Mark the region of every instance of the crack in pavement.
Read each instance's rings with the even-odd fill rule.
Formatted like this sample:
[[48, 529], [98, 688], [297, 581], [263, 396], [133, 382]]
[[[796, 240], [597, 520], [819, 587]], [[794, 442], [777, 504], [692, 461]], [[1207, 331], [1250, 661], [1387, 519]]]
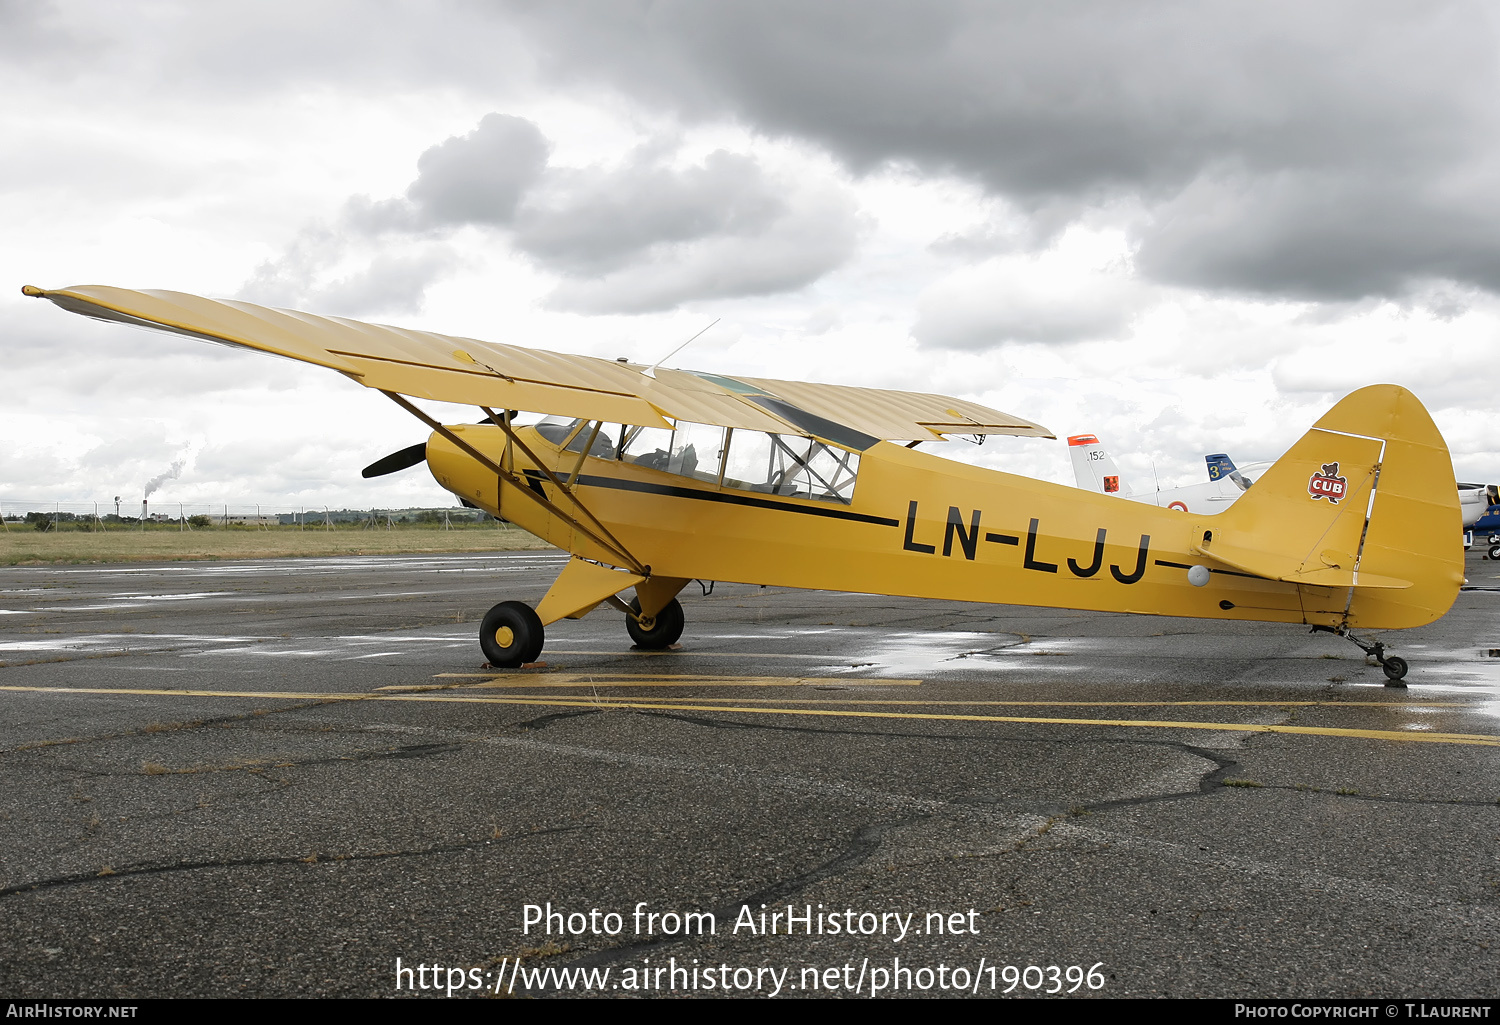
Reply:
[[562, 721], [599, 714], [604, 709], [584, 709], [579, 711], [569, 712], [562, 712], [547, 714], [531, 719], [512, 724], [512, 727], [529, 731], [537, 731], [545, 729]]
[[69, 775], [93, 779], [157, 776], [201, 775], [224, 772], [246, 772], [259, 775], [271, 770], [389, 759], [425, 758], [460, 750], [462, 745], [450, 743], [409, 745], [381, 750], [359, 751], [346, 754], [298, 759], [285, 756], [273, 756], [220, 765], [199, 765], [175, 769], [152, 763], [156, 767], [125, 770], [100, 770], [62, 764], [26, 766], [31, 771]]
[[1266, 790], [1302, 793], [1324, 797], [1361, 801], [1431, 807], [1442, 807], [1447, 806], [1492, 808], [1500, 811], [1500, 799], [1480, 800], [1427, 798], [1364, 794], [1351, 791], [1340, 791], [1306, 785], [1262, 784], [1251, 781], [1237, 782], [1221, 783], [1221, 787], [1247, 791]]
[[[929, 818], [925, 813], [881, 823], [867, 824], [859, 829], [844, 848], [814, 867], [796, 875], [771, 883], [747, 896], [727, 902], [710, 910], [716, 922], [734, 920], [742, 906], [764, 905], [789, 896], [821, 880], [840, 873], [866, 860], [879, 849], [884, 836], [892, 831]], [[608, 965], [633, 956], [637, 951], [651, 949], [702, 938], [688, 935], [660, 935], [609, 947], [567, 963], [569, 968], [588, 968]], [[528, 993], [556, 992], [561, 986], [527, 989]]]
[[[1115, 738], [1069, 741], [945, 734], [910, 733], [872, 730], [850, 730], [737, 722], [655, 712], [636, 712], [635, 714], [680, 721], [711, 728], [905, 739], [964, 741], [998, 745], [1017, 744], [1045, 744], [1052, 746], [1087, 745], [1162, 747], [1185, 752], [1213, 763], [1215, 767], [1209, 770], [1200, 778], [1197, 789], [1106, 800], [1076, 805], [1090, 811], [1196, 797], [1217, 792], [1222, 786], [1222, 780], [1239, 762], [1213, 750], [1184, 742], [1167, 740]], [[950, 798], [941, 803], [955, 806], [986, 807], [1009, 802], [970, 796]], [[1042, 814], [1059, 811], [1057, 806], [1037, 808], [1022, 803], [1015, 806], [1016, 810], [1027, 810]]]
[[585, 826], [566, 826], [538, 830], [509, 838], [488, 837], [480, 841], [407, 851], [383, 851], [366, 854], [329, 854], [318, 852], [302, 857], [293, 856], [210, 860], [162, 865], [143, 864], [119, 868], [107, 867], [101, 872], [71, 874], [0, 888], [0, 898], [40, 890], [81, 885], [141, 875], [149, 875], [217, 868], [236, 868], [281, 865], [340, 863], [374, 861], [455, 853], [479, 849], [498, 843], [507, 845], [542, 836], [581, 831]]
[[54, 747], [87, 744], [141, 736], [158, 734], [245, 721], [330, 705], [351, 703], [351, 698], [340, 697], [326, 700], [314, 700], [203, 719], [163, 724], [154, 723], [132, 730], [88, 736], [31, 742], [11, 748], [0, 749], [0, 757]]
[[[619, 709], [635, 715], [673, 720], [715, 729], [817, 734], [842, 737], [853, 736], [900, 739], [965, 741], [1000, 745], [1031, 744], [1054, 746], [1162, 746], [1196, 751], [1201, 749], [1184, 742], [1145, 738], [1100, 736], [1081, 739], [1017, 737], [923, 732], [788, 725], [758, 720], [750, 722], [677, 714], [659, 711], [623, 707]], [[1225, 732], [1246, 732], [1225, 729]]]

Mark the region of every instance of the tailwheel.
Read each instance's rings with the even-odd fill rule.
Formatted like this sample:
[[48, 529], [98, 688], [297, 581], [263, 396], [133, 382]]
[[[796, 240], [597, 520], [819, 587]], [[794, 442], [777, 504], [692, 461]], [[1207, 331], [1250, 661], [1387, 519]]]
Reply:
[[496, 668], [517, 668], [524, 664], [536, 661], [544, 645], [544, 627], [536, 613], [530, 606], [518, 601], [508, 601], [496, 605], [485, 615], [480, 630], [480, 646], [489, 664]]
[[1314, 625], [1310, 632], [1315, 633], [1325, 632], [1346, 638], [1364, 651], [1366, 655], [1373, 657], [1381, 667], [1388, 680], [1386, 687], [1406, 689], [1407, 685], [1404, 680], [1409, 668], [1406, 660], [1397, 656], [1386, 656], [1384, 644], [1379, 640], [1366, 644], [1350, 633], [1347, 626], [1334, 627], [1322, 625]]
[[627, 616], [626, 623], [627, 631], [637, 646], [643, 649], [660, 650], [668, 648], [680, 638], [685, 625], [685, 615], [679, 602], [674, 597], [654, 618], [642, 620], [637, 618], [640, 609], [639, 598], [633, 598], [630, 603], [631, 615]]

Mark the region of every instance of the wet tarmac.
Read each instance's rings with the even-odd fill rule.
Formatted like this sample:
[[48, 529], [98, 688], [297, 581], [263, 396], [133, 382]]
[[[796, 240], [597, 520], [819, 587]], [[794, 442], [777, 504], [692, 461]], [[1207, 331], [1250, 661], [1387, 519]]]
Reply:
[[678, 652], [632, 652], [621, 615], [608, 609], [550, 627], [543, 668], [503, 673], [482, 667], [476, 622], [495, 601], [540, 599], [563, 560], [553, 552], [0, 569], [0, 994], [17, 997], [572, 995], [1030, 995], [1281, 997], [1497, 997], [1500, 986], [1500, 567], [1474, 551], [1456, 608], [1436, 625], [1383, 638], [1411, 664], [1408, 690], [1395, 690], [1352, 643], [1299, 628], [990, 606], [727, 585], [682, 594], [688, 625]]

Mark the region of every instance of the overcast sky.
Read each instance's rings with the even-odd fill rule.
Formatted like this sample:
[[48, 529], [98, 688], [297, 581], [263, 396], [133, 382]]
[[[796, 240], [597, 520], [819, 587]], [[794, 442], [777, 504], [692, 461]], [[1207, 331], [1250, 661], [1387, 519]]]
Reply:
[[[21, 284], [169, 288], [544, 348], [653, 362], [715, 318], [722, 321], [673, 363], [722, 373], [937, 391], [972, 398], [1067, 433], [1098, 433], [1138, 489], [1203, 479], [1205, 452], [1227, 451], [1242, 462], [1276, 457], [1343, 393], [1372, 382], [1402, 383], [1424, 400], [1448, 440], [1460, 480], [1500, 479], [1500, 418], [1494, 399], [1500, 302], [1500, 35], [1493, 6], [1477, 3], [1222, 3], [774, 2], [109, 4], [0, 0], [0, 373], [0, 502], [139, 500], [146, 481], [180, 464], [154, 497], [163, 502], [372, 507], [454, 503], [421, 468], [367, 483], [358, 469], [427, 432], [381, 396], [318, 368], [73, 317], [19, 292]], [[957, 455], [1013, 472], [1073, 483], [1064, 443], [998, 438]]]

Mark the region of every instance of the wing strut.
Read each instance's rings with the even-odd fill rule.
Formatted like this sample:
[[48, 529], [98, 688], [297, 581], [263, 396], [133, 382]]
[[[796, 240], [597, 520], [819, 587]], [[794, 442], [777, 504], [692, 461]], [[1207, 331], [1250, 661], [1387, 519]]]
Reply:
[[[558, 514], [597, 542], [625, 558], [630, 568], [648, 578], [651, 574], [650, 567], [638, 560], [578, 498], [572, 486], [581, 470], [583, 460], [603, 426], [601, 421], [594, 424], [593, 432], [566, 484], [525, 443], [513, 430], [509, 413], [501, 418], [489, 407], [479, 406], [487, 417], [505, 433], [510, 442], [519, 448], [562, 493], [566, 494], [572, 503], [594, 525], [602, 539], [591, 530], [559, 510]], [[511, 474], [511, 480], [536, 498], [535, 491]]]
[[567, 496], [575, 507], [594, 524], [597, 531], [548, 499], [536, 493], [523, 479], [495, 462], [397, 393], [381, 390], [385, 395], [507, 483], [512, 484], [518, 492], [532, 499], [604, 548], [622, 559], [625, 565], [638, 574], [649, 577], [650, 569], [626, 549], [583, 504], [510, 429], [509, 425], [488, 408], [480, 407], [485, 413], [540, 469], [543, 474]]

